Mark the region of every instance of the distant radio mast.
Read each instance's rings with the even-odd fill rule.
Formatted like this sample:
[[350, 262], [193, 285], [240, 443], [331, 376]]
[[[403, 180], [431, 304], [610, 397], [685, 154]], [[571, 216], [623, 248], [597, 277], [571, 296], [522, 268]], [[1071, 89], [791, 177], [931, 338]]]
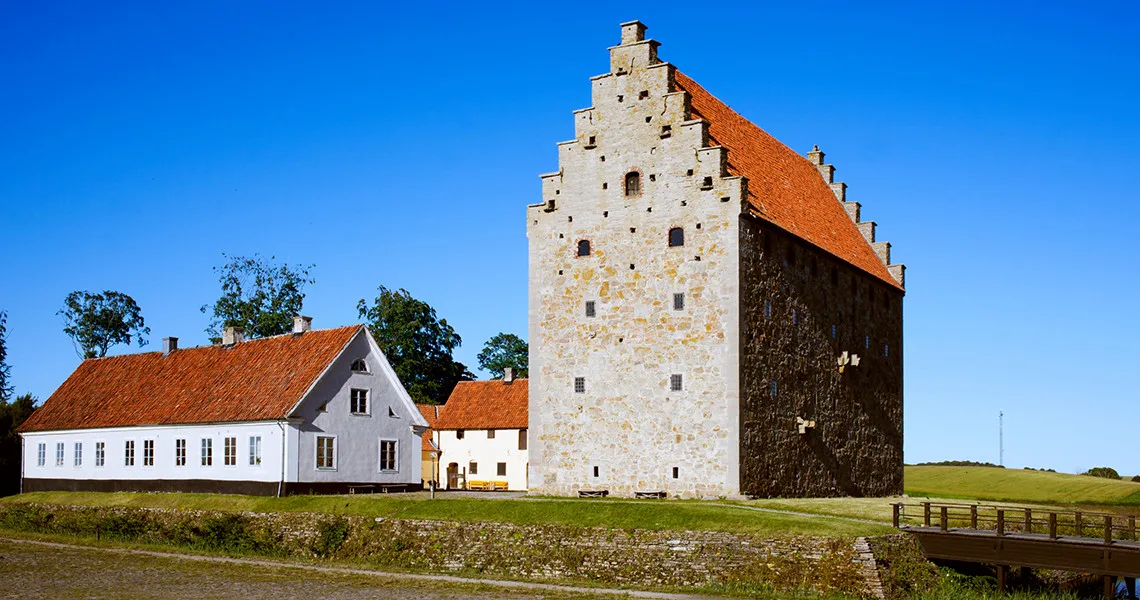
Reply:
[[1004, 467], [1004, 441], [1003, 412], [999, 410], [999, 465]]

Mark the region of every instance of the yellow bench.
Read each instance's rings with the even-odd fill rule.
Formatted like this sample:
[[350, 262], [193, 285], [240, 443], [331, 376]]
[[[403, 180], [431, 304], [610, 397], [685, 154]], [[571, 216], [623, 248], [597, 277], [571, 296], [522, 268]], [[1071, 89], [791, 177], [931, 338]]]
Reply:
[[468, 480], [466, 490], [477, 491], [508, 491], [508, 483], [503, 481]]

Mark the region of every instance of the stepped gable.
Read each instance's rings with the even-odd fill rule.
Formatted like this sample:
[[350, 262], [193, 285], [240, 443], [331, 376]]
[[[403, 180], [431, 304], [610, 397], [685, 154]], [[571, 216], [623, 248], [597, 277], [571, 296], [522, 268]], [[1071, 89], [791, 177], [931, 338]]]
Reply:
[[216, 345], [175, 350], [168, 355], [154, 352], [85, 360], [22, 426], [20, 432], [148, 425], [273, 420], [287, 417], [292, 409], [354, 337], [365, 330], [361, 324], [334, 329], [315, 330], [241, 342], [231, 346]]
[[748, 199], [755, 215], [814, 245], [898, 289], [902, 288], [861, 233], [815, 165], [733, 110], [678, 70], [675, 74], [676, 87], [689, 94], [692, 118], [707, 121], [710, 146], [720, 145], [726, 148], [729, 174], [748, 178]]
[[482, 429], [524, 429], [528, 427], [528, 379], [516, 379], [509, 383], [505, 383], [501, 380], [459, 382], [453, 390], [434, 425], [435, 430]]

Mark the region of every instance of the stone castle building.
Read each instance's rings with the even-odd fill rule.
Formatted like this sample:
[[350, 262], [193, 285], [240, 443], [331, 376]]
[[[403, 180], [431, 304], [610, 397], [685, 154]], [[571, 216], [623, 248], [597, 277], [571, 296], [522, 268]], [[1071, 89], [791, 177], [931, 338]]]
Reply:
[[528, 207], [530, 376], [529, 399], [530, 491], [566, 495], [592, 489], [622, 496], [663, 492], [672, 497], [888, 495], [902, 493], [902, 421], [903, 265], [890, 265], [890, 244], [875, 239], [875, 223], [860, 221], [860, 204], [849, 201], [818, 147], [802, 157], [729, 108], [672, 65], [657, 59], [658, 42], [644, 39], [645, 26], [636, 21], [622, 24], [621, 44], [610, 49], [610, 73], [591, 78], [593, 106], [574, 112], [575, 138], [558, 144], [559, 170], [542, 176], [542, 203]]

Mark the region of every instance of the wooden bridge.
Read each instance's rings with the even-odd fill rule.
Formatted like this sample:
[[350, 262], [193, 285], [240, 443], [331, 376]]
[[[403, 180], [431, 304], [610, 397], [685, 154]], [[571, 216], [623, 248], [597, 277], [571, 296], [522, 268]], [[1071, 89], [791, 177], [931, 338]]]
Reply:
[[925, 502], [915, 504], [893, 503], [893, 526], [915, 536], [927, 558], [990, 564], [996, 564], [999, 590], [1005, 591], [1008, 569], [1012, 566], [1073, 571], [1091, 573], [1103, 577], [1105, 598], [1114, 598], [1116, 578], [1123, 578], [1130, 596], [1135, 596], [1135, 578], [1140, 576], [1140, 542], [1137, 538], [1136, 516], [1105, 513], [1051, 510], [1040, 508]]

